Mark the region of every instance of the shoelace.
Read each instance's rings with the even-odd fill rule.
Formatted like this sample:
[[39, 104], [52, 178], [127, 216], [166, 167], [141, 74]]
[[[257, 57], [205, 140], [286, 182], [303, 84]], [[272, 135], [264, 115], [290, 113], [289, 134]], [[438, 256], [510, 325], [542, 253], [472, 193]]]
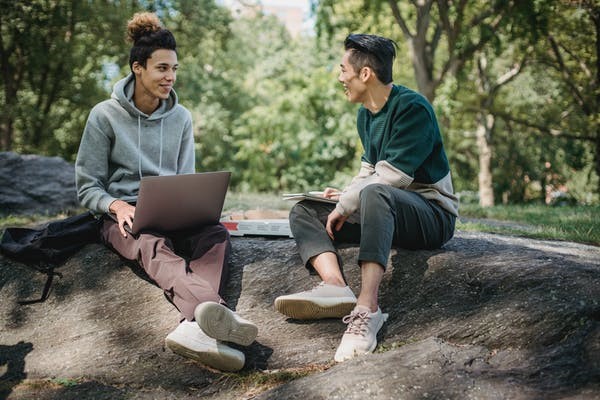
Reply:
[[366, 311], [359, 312], [353, 311], [348, 315], [341, 320], [348, 325], [347, 330], [344, 332], [347, 333], [365, 337], [368, 330], [368, 324], [370, 320], [369, 313]]

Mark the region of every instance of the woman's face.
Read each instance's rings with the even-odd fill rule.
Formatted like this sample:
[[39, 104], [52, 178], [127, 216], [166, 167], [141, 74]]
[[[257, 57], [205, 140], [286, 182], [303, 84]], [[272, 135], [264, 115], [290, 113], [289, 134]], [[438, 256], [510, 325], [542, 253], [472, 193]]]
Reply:
[[136, 62], [133, 65], [133, 71], [136, 76], [136, 90], [142, 90], [144, 96], [161, 99], [167, 99], [176, 80], [176, 72], [178, 67], [177, 58], [177, 54], [175, 51], [166, 49], [158, 49], [152, 53], [151, 57], [147, 59], [145, 68]]

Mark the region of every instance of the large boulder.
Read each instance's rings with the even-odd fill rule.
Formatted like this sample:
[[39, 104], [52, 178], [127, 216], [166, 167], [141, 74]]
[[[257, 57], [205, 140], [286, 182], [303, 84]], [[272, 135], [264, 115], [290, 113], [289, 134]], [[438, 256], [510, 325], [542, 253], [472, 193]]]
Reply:
[[[380, 345], [374, 354], [335, 365], [331, 360], [345, 327], [341, 320], [295, 321], [275, 312], [272, 301], [279, 295], [313, 287], [318, 278], [307, 275], [292, 239], [234, 238], [231, 272], [224, 297], [241, 315], [256, 322], [260, 329], [257, 341], [245, 349], [247, 366], [238, 374], [222, 374], [171, 353], [164, 348], [164, 338], [177, 324], [179, 315], [139, 268], [126, 263], [102, 245], [88, 245], [57, 270], [64, 276], [56, 281], [50, 298], [42, 304], [18, 305], [17, 300], [39, 297], [45, 277], [5, 258], [0, 259], [0, 372], [3, 382], [0, 391], [12, 399], [132, 398], [137, 399], [411, 399], [600, 399], [600, 248], [564, 242], [534, 240], [481, 233], [459, 232], [442, 250], [428, 251], [393, 250], [381, 289], [381, 308], [390, 315], [380, 335]], [[356, 265], [357, 247], [341, 248], [346, 274], [352, 289], [359, 290], [360, 270]]]
[[17, 215], [27, 215], [36, 214], [40, 215], [53, 214], [74, 209], [79, 207], [76, 195], [74, 166], [59, 157], [47, 157], [35, 155], [21, 155], [11, 152], [0, 152], [0, 216], [12, 214]]

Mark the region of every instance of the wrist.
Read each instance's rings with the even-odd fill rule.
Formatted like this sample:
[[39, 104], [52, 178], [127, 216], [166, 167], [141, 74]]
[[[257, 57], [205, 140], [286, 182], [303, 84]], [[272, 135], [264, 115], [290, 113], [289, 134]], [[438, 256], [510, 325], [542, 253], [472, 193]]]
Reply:
[[108, 208], [109, 212], [114, 213], [112, 214], [117, 214], [118, 208], [119, 210], [122, 206], [123, 201], [118, 199], [116, 200], [115, 200], [111, 203], [110, 203]]

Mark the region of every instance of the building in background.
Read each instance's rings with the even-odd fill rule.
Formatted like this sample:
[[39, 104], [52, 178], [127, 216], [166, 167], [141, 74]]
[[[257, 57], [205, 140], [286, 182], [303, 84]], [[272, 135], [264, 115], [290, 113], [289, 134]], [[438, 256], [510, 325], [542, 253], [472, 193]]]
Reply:
[[286, 27], [293, 37], [297, 37], [301, 34], [310, 34], [313, 30], [313, 22], [310, 14], [310, 0], [222, 0], [217, 2], [230, 9], [234, 17], [249, 16], [255, 15], [258, 13], [262, 13], [266, 15], [273, 15], [279, 19]]

